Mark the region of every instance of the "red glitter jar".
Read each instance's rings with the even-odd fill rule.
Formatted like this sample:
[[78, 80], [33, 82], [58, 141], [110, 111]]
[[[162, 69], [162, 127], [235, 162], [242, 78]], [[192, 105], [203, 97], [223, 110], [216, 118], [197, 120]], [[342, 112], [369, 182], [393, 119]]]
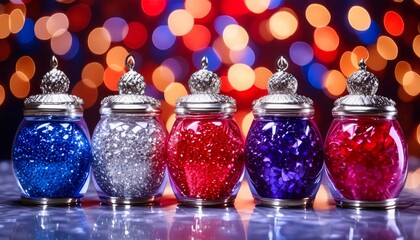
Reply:
[[366, 70], [365, 62], [361, 60], [359, 64], [360, 69], [349, 77], [347, 81], [348, 95], [338, 99], [332, 112], [335, 118], [328, 132], [325, 144], [325, 162], [332, 194], [338, 206], [360, 208], [392, 208], [396, 206], [398, 197], [405, 183], [407, 172], [407, 145], [399, 123], [395, 118], [397, 113], [395, 102], [385, 97], [376, 95], [378, 80], [374, 75]]
[[177, 118], [171, 131], [168, 144], [167, 159], [167, 165], [172, 187], [179, 203], [194, 206], [224, 206], [233, 204], [235, 198], [240, 186], [244, 170], [244, 142], [239, 128], [232, 116], [236, 109], [235, 99], [219, 94], [220, 88], [220, 78], [214, 73], [207, 70], [207, 58], [203, 58], [201, 63], [203, 68], [192, 75], [189, 81], [189, 86], [192, 94], [179, 98], [175, 110]]

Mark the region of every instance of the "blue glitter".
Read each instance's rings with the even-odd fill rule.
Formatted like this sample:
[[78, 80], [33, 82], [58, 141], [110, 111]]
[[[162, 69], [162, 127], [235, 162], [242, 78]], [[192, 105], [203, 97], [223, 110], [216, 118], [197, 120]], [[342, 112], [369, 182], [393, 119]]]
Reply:
[[265, 198], [286, 199], [293, 199], [314, 198], [320, 184], [323, 161], [322, 141], [314, 122], [310, 119], [278, 117], [256, 117], [251, 127], [247, 137], [245, 154], [246, 158], [246, 166], [250, 180], [251, 190], [254, 195], [260, 196]]
[[73, 119], [65, 118], [54, 120], [46, 118], [31, 118], [27, 117], [23, 121], [20, 126], [16, 136], [12, 153], [12, 157], [15, 174], [22, 192], [25, 197], [32, 198], [56, 198], [81, 197], [90, 172], [90, 167], [92, 159], [91, 148], [86, 126], [84, 120], [79, 118]]

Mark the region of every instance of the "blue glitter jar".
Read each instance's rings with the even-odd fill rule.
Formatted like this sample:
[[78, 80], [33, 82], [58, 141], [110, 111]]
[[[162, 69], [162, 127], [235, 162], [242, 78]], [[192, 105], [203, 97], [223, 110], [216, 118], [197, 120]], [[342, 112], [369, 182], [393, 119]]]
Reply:
[[253, 106], [254, 120], [247, 136], [245, 152], [246, 166], [251, 191], [257, 203], [263, 205], [279, 207], [304, 207], [311, 206], [320, 185], [323, 166], [323, 143], [319, 132], [313, 118], [314, 111], [312, 99], [296, 94], [297, 86], [297, 81], [294, 76], [284, 71], [288, 68], [287, 62], [282, 56], [278, 62], [278, 72], [271, 77], [268, 84], [269, 95], [263, 97], [255, 101]]
[[25, 100], [24, 118], [17, 131], [12, 150], [12, 159], [15, 176], [21, 191], [22, 202], [30, 204], [53, 205], [71, 205], [78, 204], [81, 198], [87, 189], [92, 156], [88, 130], [83, 117], [82, 98], [67, 94], [70, 81], [64, 73], [57, 69], [57, 60], [54, 56], [51, 62], [52, 70], [42, 77], [41, 88], [43, 93], [30, 97]]

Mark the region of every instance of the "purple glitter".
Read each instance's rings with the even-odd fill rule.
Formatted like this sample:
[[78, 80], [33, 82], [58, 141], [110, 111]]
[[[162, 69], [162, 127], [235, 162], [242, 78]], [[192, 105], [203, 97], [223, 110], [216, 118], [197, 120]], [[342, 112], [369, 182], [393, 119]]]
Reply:
[[315, 124], [312, 119], [302, 118], [272, 117], [256, 117], [251, 127], [247, 137], [245, 154], [246, 158], [246, 166], [253, 195], [259, 196], [264, 198], [287, 199], [293, 199], [314, 198], [319, 187], [322, 174], [323, 160], [322, 140]]

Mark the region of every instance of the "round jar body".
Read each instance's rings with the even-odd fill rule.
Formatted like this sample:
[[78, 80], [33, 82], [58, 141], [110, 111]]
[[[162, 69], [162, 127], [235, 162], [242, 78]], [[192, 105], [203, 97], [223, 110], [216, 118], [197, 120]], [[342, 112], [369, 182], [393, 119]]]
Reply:
[[242, 180], [244, 169], [244, 142], [239, 127], [230, 115], [224, 114], [209, 114], [207, 115], [186, 115], [178, 116], [173, 126], [168, 143], [168, 170], [173, 190], [179, 202], [183, 204], [196, 206], [209, 205], [219, 205], [224, 206], [233, 204], [240, 186]]
[[158, 117], [145, 114], [135, 114], [113, 113], [102, 116], [100, 121], [97, 125], [92, 137], [92, 145], [94, 161], [92, 166], [94, 177], [94, 183], [101, 201], [108, 204], [150, 204], [158, 202], [164, 190], [166, 183], [166, 171], [165, 164], [167, 133]]
[[259, 204], [280, 207], [288, 207], [311, 206], [321, 183], [324, 156], [322, 139], [315, 123], [312, 118], [302, 117], [268, 116], [255, 116], [247, 137], [245, 151], [246, 167], [249, 179], [249, 184], [254, 197]]
[[405, 183], [407, 172], [407, 145], [403, 133], [397, 120], [375, 117], [338, 117], [333, 120], [326, 138], [325, 147], [326, 158], [325, 162], [331, 190], [333, 196], [339, 206], [358, 207], [373, 207], [388, 208], [395, 207], [396, 201]]
[[23, 200], [29, 203], [40, 204], [65, 204], [67, 205], [77, 203], [82, 196], [86, 192], [89, 180], [92, 157], [89, 134], [83, 117], [54, 116], [32, 116], [30, 117], [25, 117], [20, 125], [16, 134], [12, 150], [12, 158], [15, 176], [21, 191]]

